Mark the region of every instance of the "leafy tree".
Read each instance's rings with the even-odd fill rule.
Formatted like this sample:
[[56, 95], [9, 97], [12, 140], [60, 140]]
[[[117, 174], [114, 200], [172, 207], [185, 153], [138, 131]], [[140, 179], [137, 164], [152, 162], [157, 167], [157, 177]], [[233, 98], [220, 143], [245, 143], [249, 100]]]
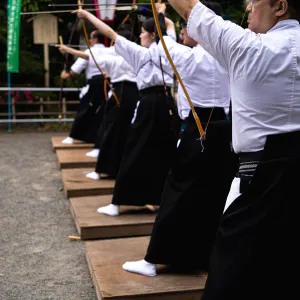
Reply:
[[46, 5], [51, 3], [53, 1], [49, 0], [38, 0], [40, 1], [32, 0], [23, 0], [22, 3], [22, 11], [25, 12], [29, 12], [40, 11], [46, 8]]

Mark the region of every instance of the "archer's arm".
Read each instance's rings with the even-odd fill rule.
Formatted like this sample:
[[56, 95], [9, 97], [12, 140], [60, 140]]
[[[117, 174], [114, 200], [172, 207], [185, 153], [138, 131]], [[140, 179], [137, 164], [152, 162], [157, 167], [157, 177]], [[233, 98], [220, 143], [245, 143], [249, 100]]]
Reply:
[[72, 13], [77, 13], [78, 18], [87, 20], [88, 21], [95, 26], [100, 33], [105, 36], [114, 41], [115, 41], [116, 37], [117, 37], [117, 33], [110, 27], [95, 16], [92, 14], [84, 10], [80, 9], [75, 11]]
[[194, 6], [198, 3], [199, 3], [199, 0], [168, 0], [168, 1], [171, 5], [177, 12], [182, 17], [187, 21], [192, 10]]
[[[175, 42], [177, 38], [176, 35], [175, 25], [173, 21], [165, 16], [166, 12], [166, 6], [165, 4], [157, 3], [154, 5], [156, 6], [156, 10], [158, 14], [158, 18], [161, 29], [162, 35], [165, 36], [170, 36]], [[157, 43], [159, 43], [159, 40], [158, 33], [156, 33], [157, 35]]]
[[76, 11], [79, 18], [84, 19], [90, 22], [100, 31], [100, 33], [107, 37], [115, 42], [115, 48], [116, 52], [120, 55], [132, 66], [135, 71], [140, 69], [141, 66], [150, 59], [148, 51], [146, 48], [136, 44], [119, 35], [111, 28], [92, 14], [84, 10], [80, 9]]
[[254, 50], [261, 47], [261, 41], [260, 36], [249, 30], [246, 30], [236, 24], [229, 21], [225, 21], [222, 17], [217, 15], [211, 10], [197, 0], [169, 0], [170, 4], [186, 19], [188, 16], [187, 29], [188, 35], [197, 42], [211, 55], [217, 60], [228, 73], [236, 70], [238, 65], [245, 59], [245, 55], [250, 49]]
[[75, 56], [88, 60], [89, 59], [89, 55], [82, 51], [74, 49], [70, 47], [63, 45], [57, 44], [59, 45], [55, 45], [62, 54], [68, 53]]

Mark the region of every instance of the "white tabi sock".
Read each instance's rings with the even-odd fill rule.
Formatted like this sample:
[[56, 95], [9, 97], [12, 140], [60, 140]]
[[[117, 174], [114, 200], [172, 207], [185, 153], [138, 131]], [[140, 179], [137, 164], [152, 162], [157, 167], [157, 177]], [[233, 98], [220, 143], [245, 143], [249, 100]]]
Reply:
[[118, 216], [119, 214], [119, 206], [117, 205], [109, 204], [109, 205], [102, 207], [98, 208], [98, 210], [97, 211], [102, 214], [105, 214], [111, 216]]
[[64, 144], [73, 144], [74, 140], [72, 139], [74, 138], [69, 137], [65, 138], [62, 142]]
[[156, 265], [151, 263], [149, 263], [143, 259], [143, 260], [131, 262], [127, 262], [121, 267], [125, 270], [129, 272], [137, 273], [146, 276], [150, 276], [152, 277], [157, 275], [156, 270]]
[[89, 172], [91, 173], [87, 173], [86, 176], [88, 178], [95, 180], [100, 180], [101, 178], [99, 173], [95, 172]]
[[95, 147], [95, 149], [91, 151], [86, 153], [85, 155], [89, 157], [96, 158], [98, 158], [100, 151], [100, 149], [96, 149]]

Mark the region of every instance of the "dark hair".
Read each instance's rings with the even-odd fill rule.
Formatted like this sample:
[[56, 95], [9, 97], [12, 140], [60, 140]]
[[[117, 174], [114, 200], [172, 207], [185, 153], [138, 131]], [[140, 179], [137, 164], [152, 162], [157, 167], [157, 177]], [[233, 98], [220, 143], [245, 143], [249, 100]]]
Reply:
[[149, 18], [145, 20], [142, 24], [142, 26], [144, 29], [145, 30], [150, 33], [154, 33], [156, 32], [155, 30], [156, 28], [154, 18]]
[[[298, 0], [288, 0], [288, 10], [289, 18], [298, 20], [300, 23], [300, 1]], [[270, 3], [271, 7], [275, 5], [275, 3], [279, 0], [270, 0]]]
[[93, 30], [92, 37], [97, 39], [98, 41], [98, 43], [104, 43], [104, 38], [102, 34], [97, 30], [95, 30], [94, 32]]

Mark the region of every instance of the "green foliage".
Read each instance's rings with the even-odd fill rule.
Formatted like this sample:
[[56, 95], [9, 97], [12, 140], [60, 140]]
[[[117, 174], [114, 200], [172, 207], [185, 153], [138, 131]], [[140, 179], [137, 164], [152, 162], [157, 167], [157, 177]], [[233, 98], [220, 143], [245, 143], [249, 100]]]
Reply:
[[[62, 122], [58, 123], [53, 123], [49, 124], [49, 125], [46, 129], [53, 131], [68, 131], [68, 133], [71, 129], [72, 125], [72, 123]], [[73, 116], [68, 116], [68, 118], [70, 118]]]
[[[39, 55], [34, 53], [30, 51], [26, 51], [22, 50], [20, 52], [20, 73], [24, 73], [25, 75], [36, 74], [40, 74], [44, 72], [44, 67]], [[34, 64], [32, 63], [33, 61], [34, 63]]]
[[[43, 45], [33, 45], [33, 25], [32, 21], [33, 15], [25, 15], [21, 17], [20, 48], [20, 72], [17, 74], [12, 74], [12, 82], [13, 86], [25, 86], [30, 83], [33, 86], [44, 86], [44, 76]], [[61, 53], [57, 49], [50, 47], [50, 67], [51, 81], [50, 85], [53, 86], [58, 80], [54, 80], [59, 76], [64, 64], [64, 59]], [[53, 3], [60, 3], [63, 1], [45, 0], [22, 0], [22, 12], [31, 12], [49, 10], [48, 4]], [[0, 10], [0, 54], [2, 58], [6, 58], [7, 28], [7, 6]], [[70, 29], [75, 20], [75, 16], [70, 14], [60, 14], [59, 17], [59, 34], [63, 35], [66, 41], [70, 34]], [[0, 62], [0, 82], [7, 82], [6, 67], [6, 59], [2, 59]], [[76, 3], [76, 0], [64, 0], [63, 3]], [[74, 60], [73, 60], [71, 55], [68, 62], [68, 66], [70, 66]], [[78, 43], [78, 33], [77, 38], [71, 42], [75, 44]], [[67, 84], [73, 86], [75, 85], [71, 82]], [[55, 86], [61, 86], [59, 84]]]
[[46, 8], [48, 4], [52, 3], [52, 0], [23, 0], [22, 3], [22, 11], [25, 12], [33, 12], [42, 10]]

